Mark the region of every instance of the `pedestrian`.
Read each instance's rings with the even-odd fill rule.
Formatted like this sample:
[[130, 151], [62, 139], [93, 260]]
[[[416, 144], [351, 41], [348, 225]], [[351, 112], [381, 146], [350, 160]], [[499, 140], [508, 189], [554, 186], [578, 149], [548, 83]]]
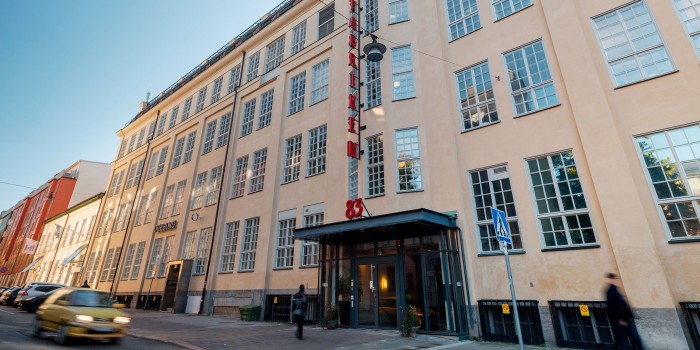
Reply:
[[634, 316], [630, 307], [625, 298], [618, 290], [620, 283], [619, 277], [613, 273], [606, 273], [606, 280], [608, 287], [606, 293], [607, 311], [613, 332], [615, 343], [615, 349], [622, 349], [626, 348], [626, 344], [628, 337], [633, 349], [643, 349], [642, 343], [634, 321]]
[[303, 340], [303, 327], [304, 319], [306, 315], [307, 307], [307, 297], [304, 291], [305, 289], [304, 285], [301, 284], [297, 293], [294, 294], [292, 299], [293, 305], [293, 313], [295, 322], [297, 327], [295, 334], [298, 340]]
[[83, 284], [82, 283], [81, 288], [90, 288], [90, 287], [87, 280], [85, 280]]

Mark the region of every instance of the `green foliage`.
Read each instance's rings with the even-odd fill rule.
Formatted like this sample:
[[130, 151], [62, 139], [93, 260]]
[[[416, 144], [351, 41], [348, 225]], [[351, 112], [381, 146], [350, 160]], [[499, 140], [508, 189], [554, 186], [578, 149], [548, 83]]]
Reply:
[[325, 317], [324, 317], [326, 321], [330, 321], [337, 320], [338, 318], [338, 314], [339, 310], [337, 305], [335, 304], [327, 304], [325, 308]]
[[420, 321], [416, 307], [412, 305], [409, 305], [404, 313], [401, 325], [402, 335], [405, 336], [411, 336], [414, 328], [420, 325]]

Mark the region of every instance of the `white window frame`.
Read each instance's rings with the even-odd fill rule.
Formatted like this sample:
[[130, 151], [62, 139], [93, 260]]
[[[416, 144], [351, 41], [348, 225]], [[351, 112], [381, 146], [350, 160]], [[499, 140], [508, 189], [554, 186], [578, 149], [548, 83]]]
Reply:
[[254, 271], [255, 266], [256, 252], [260, 219], [260, 217], [252, 217], [254, 218], [245, 219], [243, 232], [241, 254], [238, 272], [245, 272]]
[[[542, 40], [539, 39], [535, 41], [504, 53], [503, 56], [505, 67], [509, 80], [509, 86], [513, 108], [514, 117], [518, 117], [527, 115], [559, 105], [558, 97]], [[523, 75], [519, 76], [517, 67], [511, 64], [521, 60], [524, 64], [520, 70]], [[537, 52], [541, 52], [541, 56], [545, 59], [535, 62], [530, 62], [529, 57], [537, 57]], [[532, 72], [531, 68], [533, 65], [539, 68], [537, 72]], [[533, 84], [532, 76], [537, 76], [539, 81]], [[532, 105], [532, 109], [528, 109], [528, 100]], [[536, 54], [527, 55], [530, 50]], [[520, 54], [520, 58], [514, 57]], [[528, 84], [524, 86], [521, 82]]]
[[158, 191], [154, 190], [149, 194], [148, 201], [144, 215], [144, 219], [143, 223], [145, 224], [151, 222], [156, 206], [155, 202], [157, 195]]
[[145, 278], [147, 279], [156, 277], [158, 262], [160, 257], [162, 244], [163, 244], [163, 237], [154, 239], [151, 249], [151, 252], [149, 256], [149, 260], [146, 269]]
[[244, 155], [236, 160], [236, 164], [235, 173], [231, 190], [231, 199], [241, 197], [245, 194], [247, 174], [248, 163], [249, 155]]
[[185, 143], [185, 137], [183, 137], [176, 140], [173, 156], [171, 163], [171, 169], [174, 169], [180, 166]]
[[238, 86], [242, 69], [242, 67], [240, 63], [233, 68], [232, 68], [229, 74], [229, 79], [228, 83], [227, 94], [229, 94], [233, 93]]
[[198, 99], [195, 108], [195, 113], [197, 113], [203, 110], [205, 104], [208, 87], [206, 86], [202, 88], [201, 88], [198, 93]]
[[509, 16], [513, 14], [521, 11], [531, 6], [532, 6], [532, 0], [492, 0], [492, 8], [494, 13], [494, 17], [496, 21]]
[[[397, 169], [397, 193], [407, 192], [422, 191], [423, 187], [422, 171], [420, 151], [420, 142], [418, 128], [408, 128], [395, 130], [395, 149]], [[410, 170], [413, 175], [402, 174], [402, 163], [405, 170], [410, 162], [411, 166]], [[418, 180], [409, 179], [417, 173]], [[409, 189], [409, 184], [415, 187]], [[405, 189], [401, 187], [405, 185]]]
[[170, 235], [165, 238], [165, 241], [162, 254], [159, 260], [157, 276], [159, 278], [165, 277], [166, 271], [166, 265], [169, 261], [171, 256], [171, 252], [174, 239], [175, 239], [175, 235]]
[[143, 241], [138, 243], [135, 256], [134, 258], [134, 262], [132, 266], [131, 275], [130, 279], [135, 280], [133, 279], [138, 279], [138, 276], [140, 271], [140, 267], [143, 259], [143, 255], [145, 248], [145, 241]]
[[187, 231], [183, 239], [183, 247], [181, 255], [181, 259], [194, 259], [196, 254], [196, 248], [197, 248], [196, 244], [198, 236], [197, 235], [197, 230]]
[[186, 186], [187, 180], [182, 180], [178, 182], [173, 203], [172, 209], [171, 216], [175, 216], [180, 214], [182, 206], [182, 204], [184, 200], [184, 193]]
[[[334, 24], [335, 10], [334, 3], [332, 3], [327, 6], [318, 12], [318, 40], [319, 40], [327, 36], [334, 31]], [[329, 18], [323, 18], [324, 15]]]
[[364, 27], [367, 32], [371, 33], [379, 29], [379, 10], [378, 12], [379, 4], [379, 0], [365, 0], [364, 12], [365, 12], [365, 23]]
[[306, 81], [306, 72], [304, 71], [290, 78], [290, 85], [289, 108], [288, 115], [291, 115], [300, 111], [304, 110], [304, 101]]
[[379, 61], [375, 62], [371, 62], [365, 59], [365, 108], [369, 109], [382, 104], [381, 72], [381, 65]]
[[254, 152], [253, 157], [252, 173], [250, 179], [250, 184], [249, 193], [252, 193], [262, 191], [264, 188], [264, 180], [266, 169], [267, 152], [267, 148], [265, 148]]
[[217, 119], [209, 121], [206, 125], [204, 136], [204, 140], [203, 141], [201, 154], [203, 155], [209, 153], [213, 150], [215, 135], [216, 133]]
[[222, 249], [221, 261], [219, 269], [219, 273], [228, 273], [234, 271], [236, 250], [237, 248], [237, 243], [240, 221], [236, 221], [234, 222], [230, 222], [226, 224]]
[[284, 56], [285, 40], [285, 36], [283, 35], [267, 46], [266, 51], [266, 55], [264, 69], [263, 75], [264, 74], [271, 71], [280, 66]]
[[283, 166], [282, 184], [290, 183], [299, 179], [301, 166], [302, 144], [302, 135], [299, 134], [285, 140], [285, 156]]
[[163, 199], [159, 216], [159, 219], [166, 219], [169, 215], [172, 210], [172, 206], [174, 197], [175, 183], [166, 187], [165, 193]]
[[190, 209], [194, 210], [198, 209], [202, 207], [204, 202], [204, 192], [206, 184], [207, 177], [208, 171], [201, 172], [197, 175], [195, 183], [193, 184], [194, 188], [193, 189]]
[[192, 154], [195, 146], [196, 138], [197, 131], [193, 131], [187, 135], [187, 144], [186, 142], [185, 152], [183, 156], [182, 164], [188, 163], [192, 158]]
[[[446, 4], [445, 8], [447, 13], [448, 29], [450, 36], [450, 41], [453, 41], [469, 34], [481, 28], [478, 6], [476, 0], [445, 0]], [[464, 3], [468, 3], [466, 8]]]
[[212, 94], [210, 98], [210, 104], [213, 104], [217, 102], [220, 98], [221, 91], [223, 83], [223, 75], [222, 75], [215, 80], [213, 84]]
[[261, 101], [259, 111], [258, 125], [257, 128], [261, 129], [270, 125], [272, 117], [272, 110], [274, 98], [274, 88], [261, 95], [260, 100]]
[[296, 225], [296, 211], [294, 210], [279, 213], [277, 225], [277, 229], [274, 266], [275, 269], [285, 269], [293, 267], [294, 253], [294, 229]]
[[128, 246], [128, 247], [126, 256], [120, 277], [120, 280], [125, 280], [129, 279], [136, 248], [137, 243], [133, 243]]
[[409, 17], [408, 0], [388, 0], [388, 24], [393, 24], [408, 21]]
[[212, 205], [218, 203], [218, 197], [219, 191], [221, 184], [222, 172], [223, 166], [219, 166], [214, 168], [210, 172], [209, 183], [206, 189], [205, 202], [205, 206]]
[[203, 275], [206, 271], [206, 265], [209, 255], [210, 246], [212, 235], [212, 231], [211, 227], [201, 229], [197, 246], [196, 254], [195, 258], [193, 262], [192, 275]]
[[460, 115], [462, 131], [467, 131], [497, 123], [500, 121], [496, 106], [495, 96], [488, 63], [485, 61], [456, 72], [455, 73], [455, 80], [457, 88]]
[[148, 167], [146, 175], [146, 180], [148, 180], [154, 177], [156, 168], [157, 162], [159, 158], [159, 154], [160, 150], [153, 150], [151, 154], [151, 158], [150, 158]]
[[366, 197], [372, 197], [384, 195], [386, 190], [384, 162], [383, 135], [381, 134], [376, 134], [365, 139], [366, 144], [365, 171]]
[[[320, 251], [318, 242], [302, 240], [301, 243], [301, 250], [300, 267], [305, 267], [318, 266], [319, 261]], [[302, 224], [304, 228], [322, 225], [324, 221], [324, 203], [317, 204], [304, 207], [303, 211], [304, 215]]]
[[411, 47], [410, 45], [404, 45], [391, 49], [392, 69], [393, 100], [396, 101], [415, 97], [415, 84], [413, 70], [413, 63]]
[[329, 59], [325, 59], [325, 60], [317, 64], [312, 67], [312, 75], [310, 93], [310, 104], [312, 105], [322, 101], [328, 98], [329, 74]]
[[246, 82], [249, 82], [253, 80], [258, 76], [259, 64], [260, 55], [260, 51], [258, 51], [250, 56], [248, 64], [248, 67], [246, 77]]
[[291, 52], [290, 56], [295, 54], [299, 52], [304, 49], [305, 45], [306, 31], [306, 19], [304, 21], [295, 26], [292, 30], [292, 37]]
[[327, 125], [325, 124], [316, 128], [309, 130], [308, 135], [307, 160], [307, 166], [306, 177], [325, 173], [326, 169], [327, 130]]
[[254, 98], [244, 103], [242, 116], [241, 123], [240, 133], [239, 137], [243, 137], [248, 135], [252, 133], [255, 116], [255, 113], [257, 98]]
[[162, 174], [165, 168], [165, 164], [167, 163], [167, 158], [169, 147], [170, 146], [164, 146], [160, 151], [158, 164], [157, 165], [156, 172], [155, 176], [158, 176]]
[[193, 99], [193, 96], [189, 96], [185, 101], [183, 109], [183, 112], [181, 116], [181, 122], [182, 122], [188, 119], [190, 115], [191, 107]]
[[[690, 6], [686, 7], [682, 7], [681, 2], [682, 0], [673, 0], [674, 6], [679, 17], [682, 22], [688, 36], [698, 58], [700, 58], [700, 0], [690, 0]], [[687, 15], [691, 13], [695, 16], [691, 18]]]
[[228, 139], [231, 125], [232, 117], [231, 111], [220, 117], [219, 130], [216, 145], [216, 150], [228, 144]]

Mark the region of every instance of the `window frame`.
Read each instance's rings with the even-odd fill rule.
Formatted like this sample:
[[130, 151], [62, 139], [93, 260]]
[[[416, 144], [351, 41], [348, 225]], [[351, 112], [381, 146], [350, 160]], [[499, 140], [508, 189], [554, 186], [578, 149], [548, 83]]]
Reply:
[[238, 272], [253, 272], [255, 268], [256, 254], [259, 230], [260, 222], [260, 217], [254, 217], [245, 219], [244, 224], [243, 233], [239, 263]]
[[[388, 0], [387, 8], [388, 8], [387, 15], [388, 13], [388, 18], [387, 23], [390, 25], [405, 22], [410, 20], [409, 9], [408, 4], [408, 0]], [[405, 17], [398, 17], [399, 15], [403, 15], [405, 12]], [[392, 20], [392, 16], [397, 17]]]
[[235, 261], [237, 246], [238, 235], [240, 226], [240, 221], [235, 221], [233, 222], [226, 223], [222, 245], [222, 250], [219, 268], [219, 273], [232, 273], [235, 269]]
[[310, 91], [310, 105], [316, 104], [328, 99], [329, 95], [330, 64], [329, 58], [325, 59], [312, 67], [312, 73]]
[[[392, 101], [399, 101], [416, 97], [414, 68], [413, 61], [412, 49], [410, 44], [407, 44], [391, 48], [392, 81]], [[408, 54], [407, 55], [408, 59], [403, 58], [401, 61], [397, 59], [402, 57], [400, 55], [396, 60], [395, 58], [399, 50], [407, 50]], [[405, 81], [410, 81], [410, 88], [405, 91], [401, 92], [401, 83]], [[406, 61], [411, 64], [403, 64]], [[406, 55], [402, 51], [401, 54]], [[410, 69], [405, 67], [410, 66]]]
[[308, 131], [307, 144], [306, 177], [322, 174], [326, 172], [327, 161], [326, 157], [327, 151], [327, 124], [325, 124]]
[[257, 129], [261, 129], [270, 125], [272, 120], [272, 112], [274, 100], [274, 89], [271, 89], [261, 94], [260, 98], [260, 102], [258, 122]]
[[275, 246], [274, 269], [291, 269], [294, 265], [294, 229], [296, 225], [296, 220], [295, 216], [290, 218], [280, 219], [277, 220], [277, 232], [275, 242]]
[[[329, 35], [335, 30], [334, 24], [335, 10], [335, 4], [331, 3], [326, 6], [318, 12], [318, 27], [317, 25], [318, 32], [318, 36], [317, 40], [320, 40]], [[330, 17], [323, 22], [322, 23], [322, 15], [330, 13]]]
[[292, 30], [292, 38], [290, 52], [290, 57], [297, 53], [301, 51], [305, 48], [306, 30], [306, 19], [304, 21], [296, 25]]
[[245, 155], [236, 159], [236, 165], [231, 191], [230, 199], [238, 198], [244, 196], [246, 191], [247, 172], [249, 160], [249, 155]]
[[250, 177], [250, 181], [249, 194], [262, 191], [264, 188], [264, 180], [266, 169], [266, 165], [268, 149], [264, 148], [253, 153], [253, 157], [252, 172]]
[[[396, 193], [402, 193], [418, 192], [424, 190], [423, 183], [423, 169], [421, 159], [421, 154], [420, 134], [417, 127], [397, 129], [394, 132], [395, 143], [394, 141], [395, 160], [397, 168], [396, 175]], [[420, 180], [418, 181], [419, 187], [412, 189], [400, 189], [403, 182], [400, 177], [402, 177], [399, 164], [403, 162], [410, 161], [417, 162], [418, 166], [417, 167]], [[415, 130], [416, 143], [418, 156], [404, 157], [400, 157], [401, 152], [399, 149], [399, 133], [407, 132]], [[402, 140], [410, 137], [401, 137]]]
[[306, 71], [303, 71], [298, 74], [291, 77], [290, 81], [288, 109], [288, 115], [292, 115], [301, 111], [304, 109], [304, 105], [306, 82]]
[[[513, 2], [518, 0], [491, 0], [491, 8], [493, 12], [494, 22], [496, 22], [513, 15], [526, 9], [534, 5], [533, 4], [532, 0], [524, 0], [520, 2], [528, 2], [527, 4], [522, 6], [521, 8], [516, 10], [512, 8], [516, 7]], [[510, 4], [511, 9], [513, 9], [511, 13], [505, 14], [499, 17], [499, 12], [496, 8], [497, 3], [501, 4], [506, 2]]]
[[[506, 74], [508, 74], [508, 84], [512, 109], [513, 114], [513, 118], [518, 118], [549, 109], [560, 105], [561, 104], [550, 65], [543, 40], [541, 38], [510, 50], [503, 53], [502, 57]], [[533, 47], [539, 44], [542, 49], [542, 54], [546, 63], [547, 73], [550, 79], [541, 81], [537, 83], [532, 83], [532, 74], [530, 70], [531, 64], [527, 61], [525, 51], [529, 47]], [[513, 54], [518, 51], [522, 51], [523, 60], [525, 63], [524, 68], [526, 72], [526, 76], [529, 85], [525, 87], [521, 87], [514, 91], [512, 85], [516, 75], [508, 66], [508, 55]], [[537, 102], [537, 106], [532, 110], [519, 113], [517, 108], [516, 95], [524, 96], [528, 91], [531, 95], [533, 103]], [[555, 101], [551, 104], [540, 106], [535, 91], [540, 88], [544, 89], [549, 85], [551, 85]], [[537, 74], [541, 76], [542, 72], [538, 64], [538, 70]], [[510, 72], [513, 72], [513, 79]], [[523, 106], [527, 105], [523, 102]]]
[[283, 171], [282, 178], [282, 184], [290, 183], [299, 180], [301, 171], [302, 143], [302, 134], [299, 134], [286, 139], [285, 141], [284, 162], [282, 167]]
[[[365, 198], [370, 198], [385, 195], [386, 192], [385, 161], [383, 134], [379, 133], [368, 137], [364, 139], [365, 145], [366, 155], [364, 163], [365, 171], [364, 170], [365, 194]], [[372, 148], [370, 143], [370, 139], [379, 139], [378, 143], [381, 147], [377, 146], [377, 158], [381, 158], [381, 160], [373, 161], [372, 158]], [[372, 188], [371, 183], [376, 180], [371, 180], [370, 176], [376, 173], [378, 185], [376, 190], [371, 190]], [[377, 168], [377, 170], [373, 171], [369, 168]]]

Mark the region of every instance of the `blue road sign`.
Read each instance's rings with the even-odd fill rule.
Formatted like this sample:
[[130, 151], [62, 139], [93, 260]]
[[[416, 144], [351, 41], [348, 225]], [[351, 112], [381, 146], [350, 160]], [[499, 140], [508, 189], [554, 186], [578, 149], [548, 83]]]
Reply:
[[508, 244], [512, 244], [511, 235], [507, 221], [505, 212], [492, 207], [491, 211], [493, 219], [494, 230], [495, 230], [497, 240]]

